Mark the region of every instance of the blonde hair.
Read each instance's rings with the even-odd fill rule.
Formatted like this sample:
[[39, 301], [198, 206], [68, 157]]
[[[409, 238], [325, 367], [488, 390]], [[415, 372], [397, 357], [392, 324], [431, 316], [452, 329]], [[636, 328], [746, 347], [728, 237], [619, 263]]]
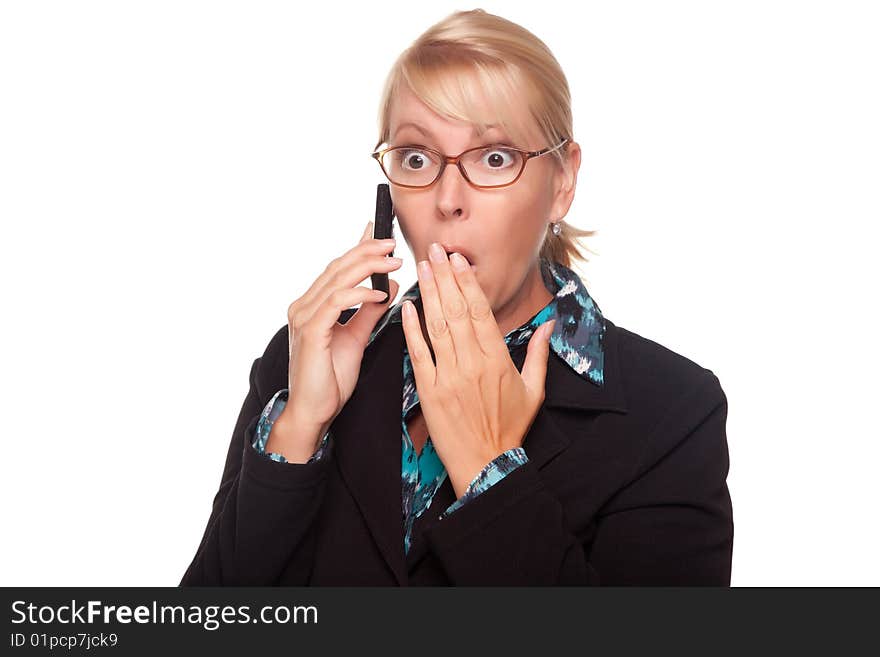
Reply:
[[[524, 102], [546, 143], [537, 148], [558, 144], [564, 138], [573, 139], [570, 92], [566, 78], [559, 64], [547, 46], [532, 33], [515, 23], [480, 9], [455, 12], [431, 27], [397, 58], [386, 79], [380, 103], [378, 147], [390, 139], [390, 112], [392, 103], [402, 84], [432, 110], [451, 119], [473, 123], [479, 135], [495, 122], [519, 144], [525, 144], [530, 127], [517, 119], [515, 109]], [[572, 268], [575, 261], [587, 262], [580, 249], [597, 253], [580, 243], [580, 238], [592, 236], [598, 231], [581, 230], [560, 220], [561, 233], [556, 236], [548, 229], [539, 256]], [[555, 158], [560, 166], [564, 166], [566, 147], [543, 156]]]

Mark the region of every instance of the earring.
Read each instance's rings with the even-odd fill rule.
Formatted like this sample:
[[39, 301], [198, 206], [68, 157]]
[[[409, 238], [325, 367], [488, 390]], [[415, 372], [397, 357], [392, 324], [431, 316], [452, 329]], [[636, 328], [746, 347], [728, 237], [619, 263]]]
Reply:
[[553, 234], [557, 236], [561, 233], [562, 229], [561, 226], [561, 222], [553, 222], [552, 225], [552, 230]]

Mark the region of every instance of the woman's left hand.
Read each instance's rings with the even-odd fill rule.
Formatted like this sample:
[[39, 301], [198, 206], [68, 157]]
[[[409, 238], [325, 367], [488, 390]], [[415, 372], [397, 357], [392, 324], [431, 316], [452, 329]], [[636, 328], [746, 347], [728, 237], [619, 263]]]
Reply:
[[[439, 253], [418, 264], [418, 278], [426, 326], [436, 360], [435, 365], [423, 336], [415, 307], [410, 301], [404, 303], [402, 323], [422, 411], [434, 448], [446, 468], [457, 497], [461, 497], [473, 479], [492, 460], [509, 449], [521, 446], [543, 400], [552, 320], [542, 325], [531, 337], [521, 374], [516, 368], [487, 299], [466, 259], [456, 253], [449, 260], [441, 247]], [[461, 258], [462, 267], [454, 267], [457, 257]]]

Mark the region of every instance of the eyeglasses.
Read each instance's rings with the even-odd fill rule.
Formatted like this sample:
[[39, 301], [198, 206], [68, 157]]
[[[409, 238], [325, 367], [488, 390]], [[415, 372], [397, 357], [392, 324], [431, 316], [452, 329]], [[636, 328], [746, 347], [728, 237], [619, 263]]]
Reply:
[[378, 162], [383, 172], [390, 182], [401, 187], [424, 188], [431, 186], [440, 178], [447, 164], [455, 164], [467, 182], [474, 187], [482, 189], [503, 187], [514, 184], [521, 176], [527, 162], [531, 159], [559, 149], [570, 139], [565, 138], [558, 145], [537, 151], [527, 151], [503, 145], [483, 146], [469, 149], [454, 157], [443, 154], [436, 150], [420, 146], [394, 146], [370, 154]]

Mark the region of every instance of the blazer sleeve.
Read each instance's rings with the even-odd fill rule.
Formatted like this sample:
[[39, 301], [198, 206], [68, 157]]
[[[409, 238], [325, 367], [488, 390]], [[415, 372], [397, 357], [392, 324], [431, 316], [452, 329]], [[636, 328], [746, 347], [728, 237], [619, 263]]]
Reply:
[[313, 562], [314, 548], [312, 526], [322, 501], [329, 464], [332, 459], [332, 435], [326, 452], [322, 457], [304, 464], [281, 462], [270, 458], [253, 447], [256, 425], [271, 394], [265, 396], [259, 388], [261, 365], [271, 350], [274, 339], [262, 357], [254, 361], [249, 375], [250, 385], [233, 432], [219, 488], [214, 497], [212, 511], [196, 554], [182, 578], [180, 586], [230, 585], [243, 586], [263, 586], [277, 584], [282, 570], [291, 585], [306, 585]]
[[732, 508], [726, 482], [729, 464], [726, 431], [727, 399], [714, 373], [670, 409], [650, 437], [628, 483], [605, 504], [579, 538], [567, 527], [561, 502], [544, 486], [535, 465], [529, 460], [481, 494], [427, 530], [426, 537], [453, 585], [499, 586], [594, 585], [729, 585], [733, 534]]

